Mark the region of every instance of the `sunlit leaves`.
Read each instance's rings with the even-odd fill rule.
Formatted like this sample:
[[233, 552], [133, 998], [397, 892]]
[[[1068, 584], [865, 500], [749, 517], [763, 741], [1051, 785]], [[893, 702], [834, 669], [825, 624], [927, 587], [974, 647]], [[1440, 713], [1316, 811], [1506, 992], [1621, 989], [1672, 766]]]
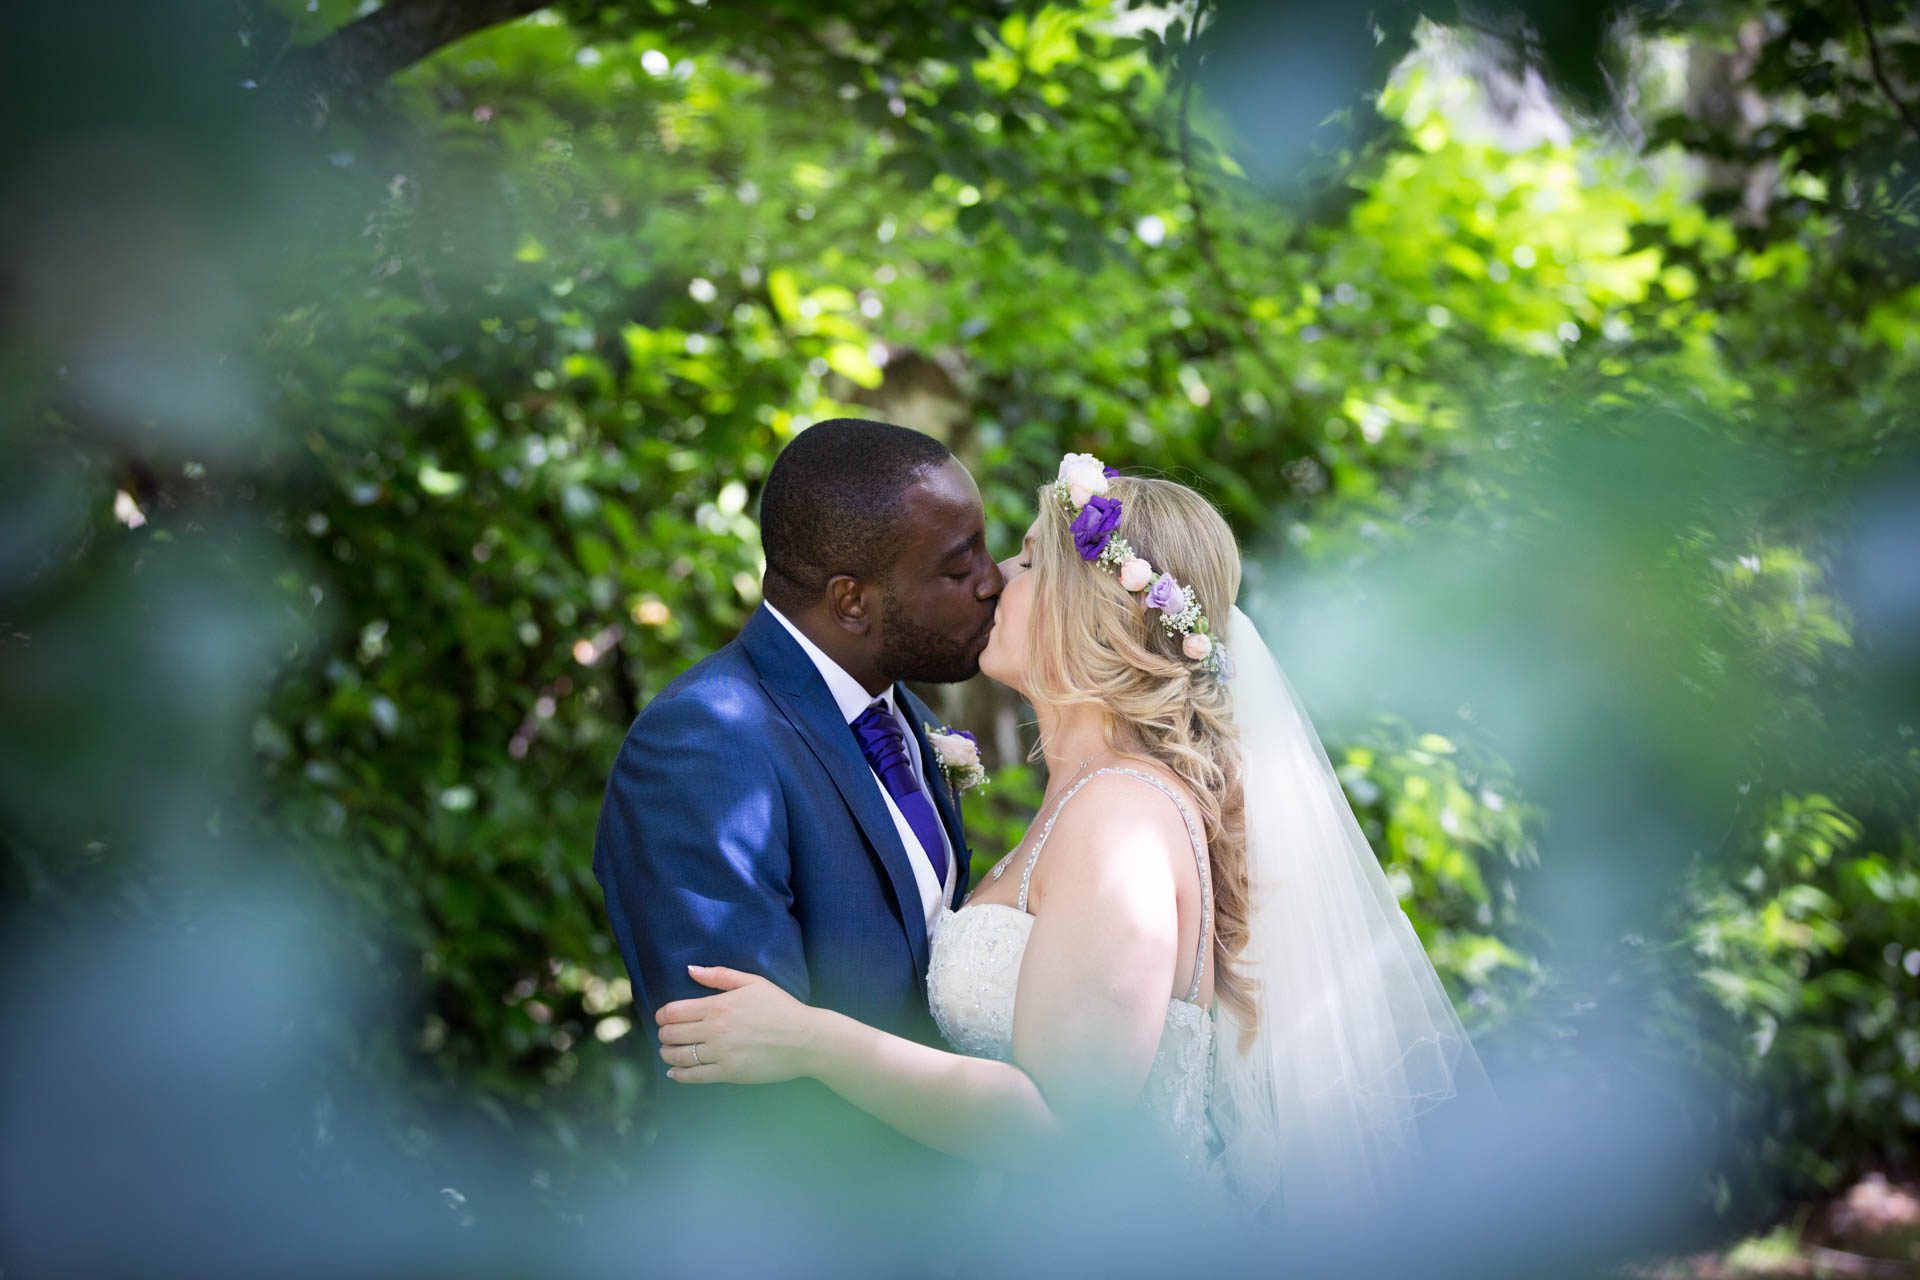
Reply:
[[[284, 576], [279, 604], [310, 612], [318, 590], [343, 624], [324, 654], [291, 661], [254, 737], [291, 827], [314, 836], [316, 862], [360, 899], [400, 981], [424, 974], [431, 1011], [409, 1050], [493, 1104], [609, 1110], [615, 1126], [641, 1113], [613, 957], [585, 861], [603, 770], [627, 721], [669, 678], [730, 636], [757, 596], [753, 503], [772, 456], [811, 420], [848, 410], [940, 429], [981, 476], [993, 541], [1003, 546], [1029, 519], [1032, 481], [1070, 447], [1188, 479], [1216, 499], [1259, 561], [1361, 563], [1520, 482], [1536, 441], [1599, 428], [1576, 408], [1679, 403], [1733, 429], [1793, 439], [1813, 484], [1908, 433], [1920, 303], [1894, 252], [1906, 224], [1886, 124], [1844, 9], [1800, 5], [1753, 72], [1770, 118], [1746, 137], [1720, 123], [1579, 133], [1559, 114], [1522, 144], [1469, 129], [1483, 87], [1429, 47], [1388, 76], [1414, 32], [1400, 7], [1307, 6], [1340, 54], [1324, 89], [1347, 106], [1292, 133], [1234, 136], [1203, 82], [1182, 129], [1179, 106], [1199, 51], [1230, 72], [1234, 53], [1156, 8], [960, 2], [940, 22], [844, 21], [851, 4], [662, 4], [645, 9], [569, 2], [470, 38], [405, 74], [328, 148], [365, 203], [341, 243], [321, 246], [323, 289], [261, 324], [260, 364], [306, 455], [303, 474], [267, 486], [276, 522], [316, 568]], [[1767, 529], [1757, 517], [1666, 564], [1646, 538], [1587, 578], [1545, 580], [1543, 612], [1574, 631], [1652, 594], [1720, 622], [1687, 678], [1744, 714], [1679, 735], [1692, 767], [1755, 777], [1724, 857], [1760, 867], [1760, 885], [1713, 883], [1697, 935], [1708, 990], [1762, 1059], [1860, 1060], [1882, 1082], [1889, 984], [1909, 960], [1848, 953], [1849, 940], [1912, 928], [1909, 851], [1873, 831], [1857, 795], [1794, 789], [1740, 757], [1751, 710], [1801, 724], [1860, 649], [1817, 528]], [[1490, 1025], [1541, 988], [1519, 888], [1537, 817], [1462, 726], [1419, 735], [1387, 721], [1335, 743], [1344, 782], [1435, 960]], [[1674, 501], [1693, 482], [1677, 441], [1654, 453], [1657, 475], [1560, 486], [1540, 527], [1567, 528], [1579, 503]], [[1015, 842], [1039, 790], [1016, 764], [970, 816], [983, 857]], [[1696, 200], [1703, 165], [1781, 166], [1762, 209], [1744, 212], [1732, 187]], [[1583, 39], [1536, 52], [1578, 89]], [[1287, 7], [1245, 5], [1221, 33], [1290, 20]], [[171, 507], [129, 490], [150, 534], [173, 536]], [[1825, 73], [1804, 55], [1819, 43], [1854, 59]], [[1873, 765], [1894, 781], [1913, 771], [1892, 748]], [[1828, 1113], [1868, 1132], [1857, 1097]]]

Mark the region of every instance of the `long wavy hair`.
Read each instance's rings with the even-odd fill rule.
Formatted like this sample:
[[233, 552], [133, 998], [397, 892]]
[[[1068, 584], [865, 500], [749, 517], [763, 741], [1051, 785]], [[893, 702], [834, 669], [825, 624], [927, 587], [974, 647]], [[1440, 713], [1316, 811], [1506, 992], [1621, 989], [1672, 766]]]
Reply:
[[[1028, 692], [1033, 699], [1056, 705], [1096, 705], [1107, 713], [1107, 746], [1151, 758], [1181, 778], [1199, 804], [1210, 870], [1213, 899], [1214, 994], [1249, 1032], [1255, 1024], [1252, 983], [1235, 965], [1248, 936], [1249, 895], [1240, 745], [1227, 682], [1183, 655], [1180, 644], [1116, 577], [1081, 559], [1073, 544], [1069, 518], [1050, 484], [1039, 491], [1040, 518], [1033, 549], [1034, 594], [1028, 620]], [[1154, 477], [1115, 476], [1108, 493], [1124, 505], [1118, 535], [1140, 556], [1193, 589], [1217, 641], [1232, 645], [1226, 628], [1241, 585], [1241, 559], [1233, 534], [1212, 503], [1185, 485]]]

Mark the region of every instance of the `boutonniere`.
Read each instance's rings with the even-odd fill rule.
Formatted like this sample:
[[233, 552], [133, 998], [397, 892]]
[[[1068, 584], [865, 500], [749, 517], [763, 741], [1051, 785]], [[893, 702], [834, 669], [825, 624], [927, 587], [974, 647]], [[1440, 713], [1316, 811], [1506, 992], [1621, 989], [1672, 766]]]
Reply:
[[972, 733], [945, 725], [937, 729], [930, 725], [922, 725], [940, 767], [955, 798], [966, 791], [987, 784], [989, 776], [981, 761], [977, 740]]

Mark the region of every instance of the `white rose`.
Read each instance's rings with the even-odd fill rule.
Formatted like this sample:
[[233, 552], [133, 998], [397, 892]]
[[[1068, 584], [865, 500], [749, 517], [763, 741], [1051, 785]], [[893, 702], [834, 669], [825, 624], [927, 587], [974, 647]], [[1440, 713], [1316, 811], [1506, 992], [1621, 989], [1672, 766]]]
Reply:
[[1092, 465], [1096, 470], [1100, 469], [1099, 461], [1090, 454], [1068, 453], [1062, 457], [1056, 479], [1067, 480], [1071, 471], [1083, 465]]
[[1085, 454], [1068, 454], [1062, 459], [1058, 479], [1068, 483], [1070, 500], [1076, 507], [1085, 505], [1091, 496], [1102, 495], [1108, 491], [1108, 478], [1103, 464], [1095, 457]]
[[1119, 580], [1124, 589], [1134, 593], [1143, 590], [1153, 581], [1154, 571], [1149, 562], [1137, 556], [1128, 558], [1119, 567]]
[[975, 742], [961, 735], [932, 732], [928, 736], [941, 764], [948, 767], [966, 768], [980, 763], [979, 748]]

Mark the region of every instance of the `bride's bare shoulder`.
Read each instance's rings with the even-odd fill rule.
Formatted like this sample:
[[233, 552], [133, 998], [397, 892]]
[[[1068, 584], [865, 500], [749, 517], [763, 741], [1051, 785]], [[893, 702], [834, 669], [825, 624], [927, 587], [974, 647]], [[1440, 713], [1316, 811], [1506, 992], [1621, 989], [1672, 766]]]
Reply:
[[1192, 813], [1198, 822], [1198, 808], [1194, 794], [1184, 779], [1172, 769], [1155, 760], [1126, 756], [1103, 768], [1087, 784], [1086, 791], [1093, 794], [1095, 808], [1124, 810], [1133, 816], [1143, 818], [1151, 812], [1171, 822], [1180, 835], [1182, 847], [1186, 847], [1184, 814]]
[[[1061, 811], [1037, 868], [1032, 890], [1036, 905], [1043, 900], [1049, 886], [1086, 888], [1111, 879], [1144, 889], [1159, 885], [1170, 891], [1181, 882], [1180, 867], [1193, 861], [1184, 815], [1161, 786], [1168, 788], [1193, 813], [1192, 794], [1176, 774], [1155, 762], [1128, 758], [1112, 767], [1135, 772], [1101, 772], [1090, 778]], [[1163, 784], [1158, 787], [1138, 774]]]

